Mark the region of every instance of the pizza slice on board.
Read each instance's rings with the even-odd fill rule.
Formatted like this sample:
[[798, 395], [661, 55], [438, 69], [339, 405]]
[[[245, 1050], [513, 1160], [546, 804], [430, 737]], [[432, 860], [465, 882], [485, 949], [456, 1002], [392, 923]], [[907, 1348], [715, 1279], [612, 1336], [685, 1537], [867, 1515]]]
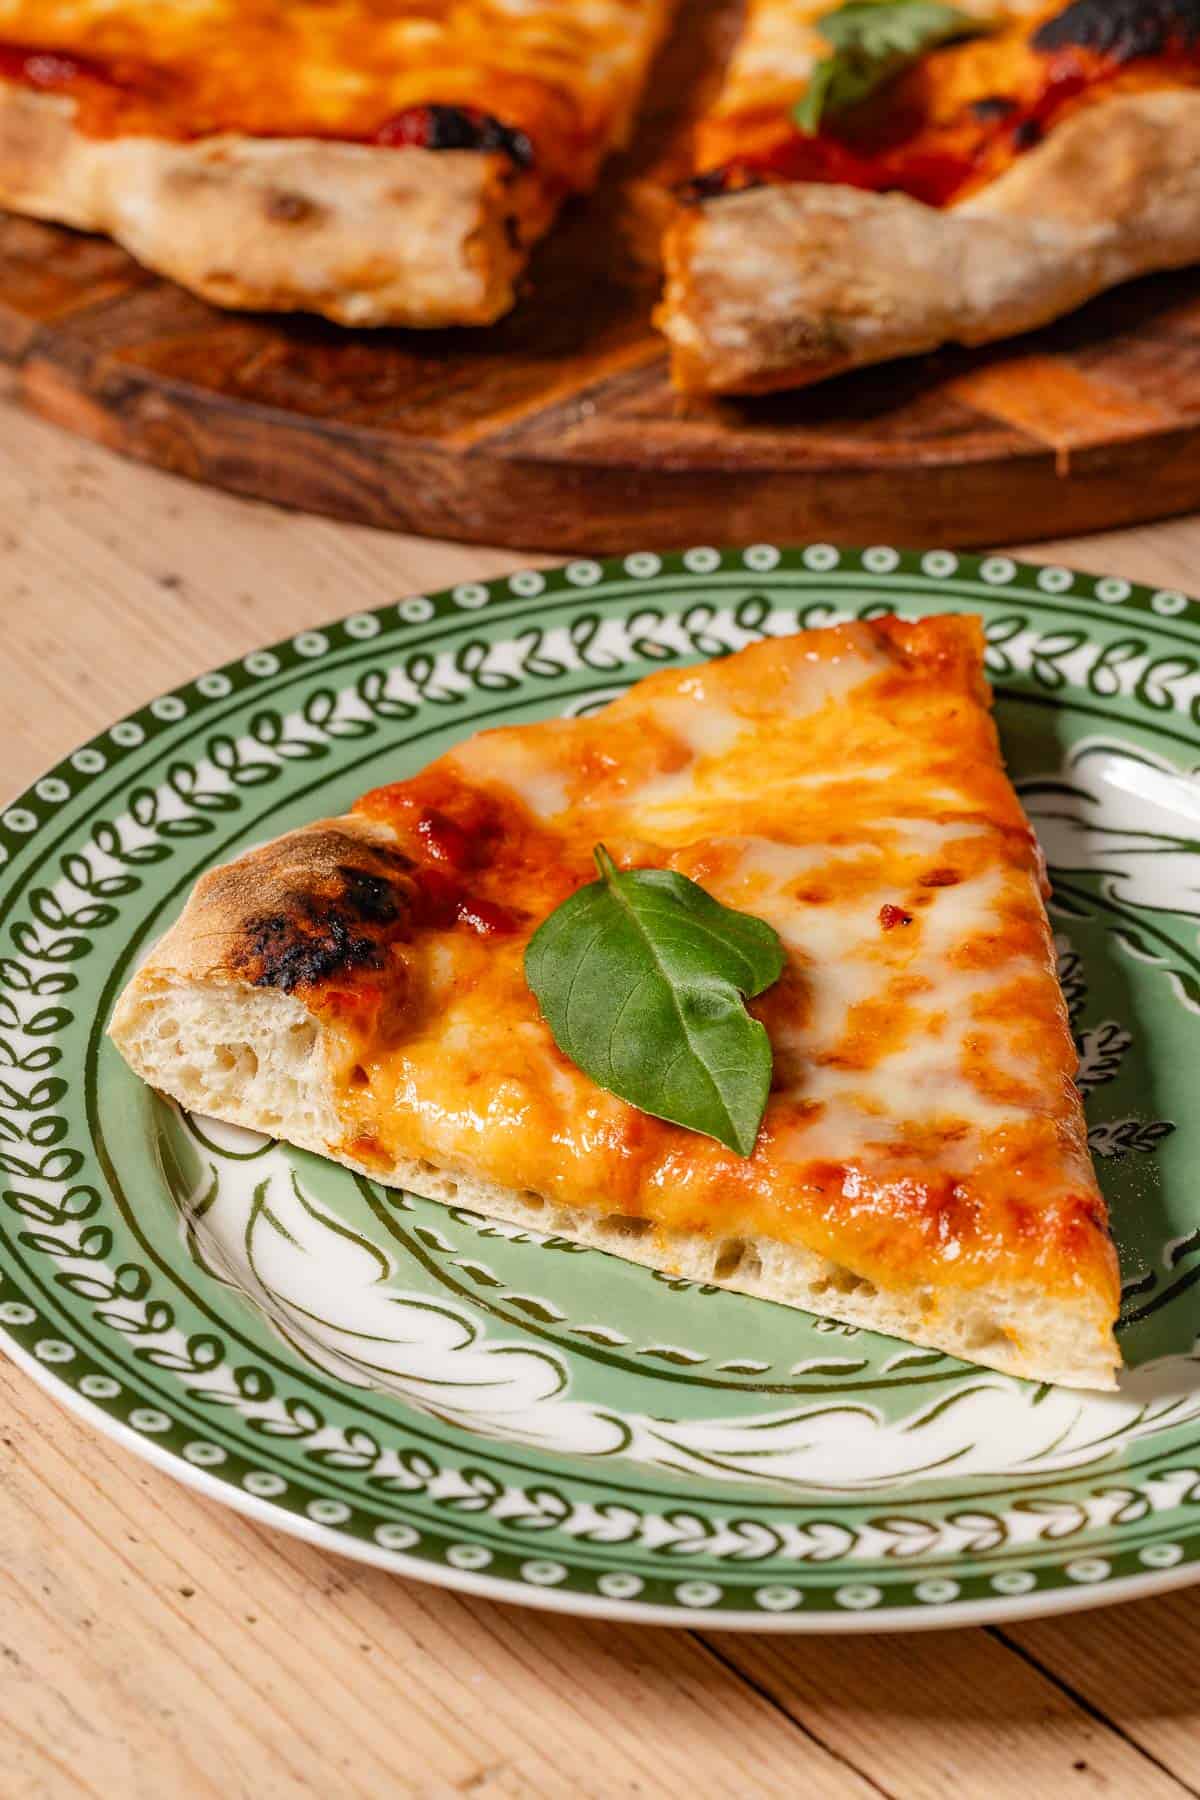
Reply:
[[[1043, 903], [1041, 855], [1000, 760], [975, 618], [851, 623], [762, 643], [711, 665], [652, 675], [594, 717], [481, 732], [412, 778], [367, 794], [348, 815], [293, 832], [208, 875], [119, 1001], [110, 1033], [134, 1071], [187, 1107], [272, 1134], [382, 1181], [669, 1271], [894, 1334], [1007, 1372], [1088, 1387], [1113, 1386], [1119, 1278], [1073, 1076], [1077, 1065]], [[534, 996], [531, 937], [594, 881], [601, 844], [618, 870], [668, 870], [776, 934], [783, 954], [750, 1010], [765, 1029], [774, 1071], [741, 1149], [632, 1105], [569, 1058]], [[662, 1054], [638, 1042], [637, 1004], [622, 1015], [621, 1062]]]
[[0, 0], [0, 206], [112, 236], [142, 262], [224, 307], [314, 311], [346, 325], [429, 327], [492, 322], [510, 307], [529, 250], [567, 196], [591, 187], [605, 154], [623, 141], [674, 0], [187, 0]]
[[755, 393], [801, 385], [862, 365], [948, 343], [981, 344], [1047, 323], [1124, 279], [1200, 259], [1200, 4], [1195, 0], [1078, 0], [993, 6], [988, 0], [935, 4], [903, 0], [753, 0], [721, 93], [695, 136], [695, 173], [665, 239], [667, 285], [658, 321], [671, 343], [674, 379], [685, 391]]

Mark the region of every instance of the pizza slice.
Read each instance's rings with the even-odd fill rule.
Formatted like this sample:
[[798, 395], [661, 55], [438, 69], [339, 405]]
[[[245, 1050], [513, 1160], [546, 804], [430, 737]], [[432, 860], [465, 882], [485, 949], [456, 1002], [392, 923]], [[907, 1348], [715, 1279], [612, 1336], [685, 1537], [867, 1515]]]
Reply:
[[685, 391], [751, 393], [802, 385], [856, 366], [953, 343], [974, 345], [1043, 325], [1119, 281], [1200, 258], [1200, 4], [1195, 0], [1078, 0], [994, 6], [987, 0], [928, 5], [924, 0], [751, 0], [745, 31], [716, 104], [697, 132], [695, 170], [665, 241], [667, 284], [658, 320], [671, 343], [674, 378]]
[[590, 187], [605, 155], [622, 141], [675, 0], [186, 0], [0, 0], [0, 206], [114, 237], [142, 262], [225, 307], [315, 311], [346, 325], [427, 327], [491, 322], [510, 308], [528, 252], [567, 196]]
[[[276, 1135], [380, 1181], [681, 1274], [893, 1334], [1011, 1373], [1094, 1388], [1113, 1385], [1119, 1277], [1073, 1077], [1077, 1060], [1056, 975], [1038, 848], [1003, 768], [984, 681], [982, 628], [972, 617], [845, 624], [756, 645], [718, 663], [652, 675], [594, 717], [484, 731], [412, 778], [367, 794], [348, 815], [296, 831], [208, 875], [118, 1003], [110, 1033], [134, 1071], [190, 1109]], [[618, 869], [670, 871], [779, 934], [783, 972], [751, 1005], [774, 1059], [761, 1127], [738, 1150], [621, 1099], [562, 1052], [526, 976], [531, 935], [591, 881], [600, 844]], [[618, 1061], [666, 1060], [660, 1046], [640, 1041], [640, 1002], [622, 1010]]]

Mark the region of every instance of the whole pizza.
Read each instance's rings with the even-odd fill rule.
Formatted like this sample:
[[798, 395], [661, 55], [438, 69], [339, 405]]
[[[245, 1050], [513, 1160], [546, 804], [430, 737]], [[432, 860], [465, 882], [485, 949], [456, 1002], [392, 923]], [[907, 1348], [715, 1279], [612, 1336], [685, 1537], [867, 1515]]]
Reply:
[[[111, 235], [143, 262], [224, 307], [314, 311], [347, 326], [488, 325], [516, 304], [529, 250], [568, 198], [591, 188], [633, 124], [667, 30], [689, 28], [676, 0], [4, 0], [0, 0], [0, 203], [20, 212]], [[732, 53], [693, 136], [690, 178], [675, 186], [662, 247], [667, 281], [657, 320], [669, 343], [676, 384], [694, 392], [762, 393], [948, 342], [979, 344], [1045, 323], [1122, 280], [1200, 257], [1200, 0], [1078, 0], [993, 6], [986, 0], [745, 0]]]

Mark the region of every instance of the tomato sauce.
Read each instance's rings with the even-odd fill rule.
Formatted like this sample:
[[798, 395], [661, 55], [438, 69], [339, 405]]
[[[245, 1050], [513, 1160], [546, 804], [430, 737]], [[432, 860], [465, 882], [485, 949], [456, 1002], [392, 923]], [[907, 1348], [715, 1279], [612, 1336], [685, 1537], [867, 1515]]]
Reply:
[[545, 835], [525, 818], [519, 804], [442, 773], [436, 779], [420, 778], [378, 789], [365, 796], [354, 810], [392, 825], [415, 863], [413, 874], [417, 890], [415, 924], [437, 930], [461, 926], [484, 938], [514, 935], [528, 926], [528, 914], [505, 903], [503, 896], [507, 881], [535, 861], [544, 861], [550, 847], [539, 842]]
[[[119, 112], [133, 104], [159, 110], [172, 136], [206, 135], [211, 127], [198, 116], [191, 132], [178, 130], [181, 91], [175, 92], [165, 72], [127, 60], [115, 64], [54, 50], [0, 43], [0, 80], [45, 93], [71, 94], [82, 103], [85, 123], [104, 132], [118, 128]], [[530, 137], [478, 107], [427, 103], [403, 108], [370, 132], [336, 134], [341, 141], [360, 142], [383, 148], [415, 147], [436, 150], [463, 150], [506, 154], [517, 167], [529, 168], [535, 160]], [[291, 135], [291, 129], [278, 133], [258, 131], [255, 136]], [[328, 135], [313, 128], [312, 135]]]
[[761, 185], [803, 183], [846, 185], [873, 192], [902, 192], [926, 204], [942, 208], [1000, 174], [1073, 110], [1121, 91], [1193, 84], [1200, 80], [1200, 45], [1179, 43], [1167, 54], [1135, 61], [1074, 46], [1040, 57], [1037, 85], [1016, 95], [981, 94], [948, 119], [932, 120], [921, 109], [921, 83], [901, 80], [888, 101], [877, 97], [839, 123], [811, 135], [790, 124], [747, 156], [732, 158], [697, 176], [684, 191], [685, 199], [698, 200]]
[[52, 91], [68, 88], [83, 80], [108, 81], [113, 79], [110, 72], [94, 61], [51, 51], [30, 50], [18, 46], [0, 45], [0, 80], [29, 86], [39, 90]]

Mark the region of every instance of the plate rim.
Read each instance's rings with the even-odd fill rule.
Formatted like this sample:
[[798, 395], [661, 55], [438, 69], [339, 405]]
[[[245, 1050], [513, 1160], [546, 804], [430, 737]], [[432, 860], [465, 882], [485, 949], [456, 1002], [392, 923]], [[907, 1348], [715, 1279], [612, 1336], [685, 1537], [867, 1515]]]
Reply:
[[1200, 1583], [1200, 1561], [1184, 1561], [1173, 1568], [1114, 1578], [1110, 1582], [979, 1600], [956, 1600], [928, 1606], [899, 1606], [878, 1614], [872, 1610], [804, 1612], [802, 1605], [788, 1612], [718, 1610], [703, 1607], [663, 1606], [552, 1588], [434, 1563], [339, 1534], [333, 1527], [275, 1507], [268, 1501], [224, 1482], [166, 1450], [118, 1420], [56, 1376], [0, 1330], [0, 1350], [64, 1410], [207, 1501], [222, 1505], [255, 1523], [305, 1541], [329, 1553], [415, 1581], [479, 1598], [563, 1615], [684, 1630], [795, 1635], [885, 1634], [981, 1627], [1094, 1610], [1160, 1595]]

